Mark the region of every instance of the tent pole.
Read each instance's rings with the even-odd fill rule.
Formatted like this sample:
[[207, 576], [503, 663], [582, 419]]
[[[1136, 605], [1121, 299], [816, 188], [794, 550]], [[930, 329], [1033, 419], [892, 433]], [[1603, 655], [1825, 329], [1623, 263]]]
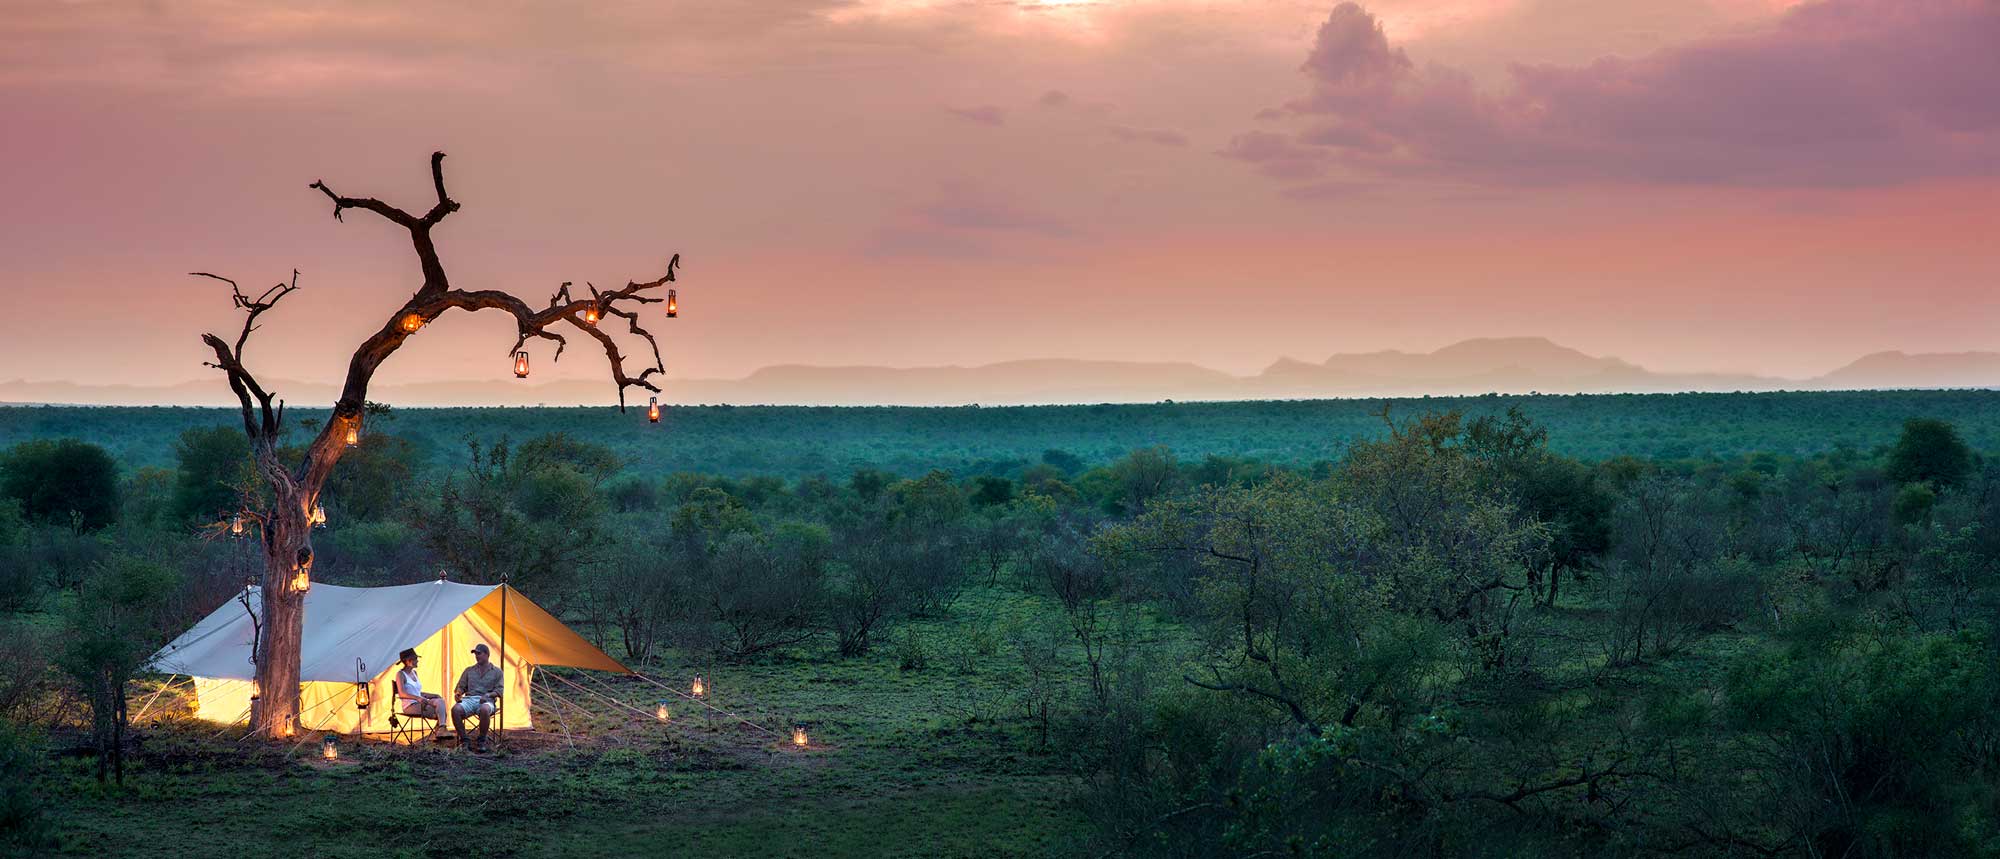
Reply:
[[502, 604], [500, 626], [500, 658], [499, 663], [502, 676], [502, 706], [497, 711], [495, 715], [498, 720], [498, 731], [496, 735], [496, 743], [505, 746], [505, 722], [504, 709], [507, 700], [512, 699], [511, 691], [506, 685], [505, 679], [507, 625], [508, 592], [510, 588], [507, 582], [509, 577], [503, 574], [503, 581], [501, 586]]

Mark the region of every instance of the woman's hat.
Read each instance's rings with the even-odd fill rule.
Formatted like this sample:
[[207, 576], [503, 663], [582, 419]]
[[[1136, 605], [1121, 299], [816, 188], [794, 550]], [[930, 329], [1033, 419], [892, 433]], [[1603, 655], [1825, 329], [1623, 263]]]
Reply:
[[405, 648], [399, 655], [399, 660], [409, 660], [417, 658], [418, 654], [413, 648]]

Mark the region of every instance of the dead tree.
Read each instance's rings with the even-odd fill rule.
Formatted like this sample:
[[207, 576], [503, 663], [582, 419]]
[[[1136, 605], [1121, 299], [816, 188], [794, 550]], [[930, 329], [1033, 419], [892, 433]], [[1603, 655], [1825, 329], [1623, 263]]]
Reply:
[[[461, 206], [448, 195], [442, 170], [443, 152], [430, 156], [436, 203], [422, 214], [414, 214], [371, 197], [343, 197], [319, 180], [309, 185], [332, 200], [336, 221], [350, 208], [371, 212], [407, 231], [419, 264], [422, 286], [352, 353], [341, 392], [330, 417], [296, 463], [284, 461], [279, 446], [285, 404], [259, 383], [244, 362], [244, 349], [261, 316], [297, 288], [297, 274], [252, 299], [230, 279], [200, 271], [193, 274], [229, 283], [235, 305], [247, 314], [234, 344], [212, 334], [202, 336], [216, 358], [206, 365], [223, 371], [238, 399], [264, 493], [244, 515], [261, 525], [264, 571], [261, 603], [262, 633], [255, 656], [258, 699], [252, 711], [252, 730], [269, 737], [288, 737], [298, 728], [303, 586], [309, 584], [312, 549], [310, 517], [322, 488], [350, 441], [360, 433], [371, 375], [409, 338], [449, 311], [501, 310], [515, 317], [519, 335], [508, 354], [520, 350], [531, 337], [555, 342], [558, 361], [568, 341], [555, 329], [560, 322], [597, 341], [606, 355], [623, 411], [627, 387], [660, 392], [651, 377], [665, 372], [658, 345], [631, 306], [663, 301], [646, 293], [674, 280], [679, 257], [673, 254], [662, 277], [602, 292], [590, 285], [590, 298], [574, 298], [566, 281], [540, 310], [503, 291], [453, 289], [433, 242], [432, 229]], [[654, 362], [635, 376], [627, 374], [619, 345], [597, 323], [605, 317], [620, 317], [650, 346]]]

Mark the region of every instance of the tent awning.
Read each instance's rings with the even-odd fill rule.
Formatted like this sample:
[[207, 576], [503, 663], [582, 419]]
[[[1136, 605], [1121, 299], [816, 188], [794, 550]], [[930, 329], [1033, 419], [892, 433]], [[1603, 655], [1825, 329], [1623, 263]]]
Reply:
[[[392, 668], [401, 649], [418, 645], [468, 611], [497, 634], [504, 599], [508, 650], [533, 664], [578, 667], [626, 673], [631, 671], [509, 586], [438, 582], [364, 589], [316, 583], [305, 595], [300, 678], [302, 682], [355, 682], [357, 658], [365, 668], [364, 681]], [[242, 604], [233, 598], [152, 656], [149, 664], [154, 670], [208, 678], [253, 679], [255, 670], [249, 658], [254, 624]], [[252, 609], [261, 611], [261, 594], [252, 586], [249, 602]]]

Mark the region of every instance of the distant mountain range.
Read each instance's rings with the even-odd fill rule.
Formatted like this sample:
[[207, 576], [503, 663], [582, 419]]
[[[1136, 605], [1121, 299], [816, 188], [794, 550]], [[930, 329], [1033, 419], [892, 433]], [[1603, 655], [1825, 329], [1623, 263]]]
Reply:
[[[1045, 359], [1012, 361], [969, 367], [771, 366], [739, 379], [669, 380], [664, 401], [685, 404], [923, 405], [1080, 403], [1456, 395], [1491, 393], [1587, 393], [2000, 387], [2000, 352], [1909, 354], [1895, 351], [1871, 354], [1821, 376], [1799, 379], [1723, 373], [1659, 373], [1614, 357], [1595, 357], [1539, 337], [1471, 339], [1428, 353], [1384, 351], [1335, 355], [1318, 364], [1283, 358], [1256, 375], [1238, 376], [1188, 363]], [[406, 406], [507, 405], [596, 405], [616, 401], [608, 380], [568, 380], [538, 384], [498, 379], [376, 386], [373, 399]], [[156, 387], [15, 381], [0, 382], [0, 402], [126, 405], [233, 405], [228, 389], [220, 378]], [[270, 380], [266, 384], [293, 405], [328, 405], [337, 395], [332, 384]]]

